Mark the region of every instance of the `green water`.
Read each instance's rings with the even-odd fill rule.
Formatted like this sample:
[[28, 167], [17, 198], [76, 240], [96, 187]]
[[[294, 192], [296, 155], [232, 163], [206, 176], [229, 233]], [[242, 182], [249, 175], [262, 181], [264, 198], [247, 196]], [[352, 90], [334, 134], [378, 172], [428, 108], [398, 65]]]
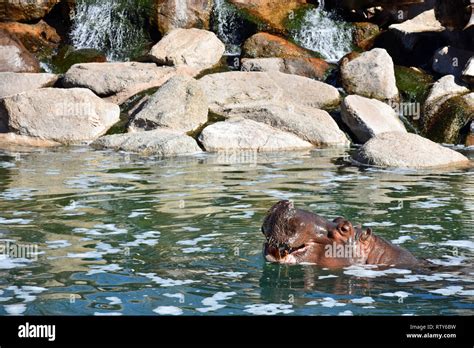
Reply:
[[[162, 160], [109, 152], [99, 152], [79, 147], [28, 152], [0, 152], [0, 241], [38, 247], [37, 259], [0, 256], [0, 314], [53, 315], [143, 315], [166, 314], [199, 315], [245, 315], [268, 314], [293, 315], [423, 315], [474, 314], [474, 178], [472, 169], [422, 172], [393, 170], [360, 169], [349, 164], [347, 150], [324, 150], [302, 153], [250, 156], [201, 155], [196, 157]], [[266, 209], [282, 198], [294, 200], [296, 205], [330, 218], [342, 215], [357, 223], [372, 227], [376, 233], [409, 249], [416, 255], [451, 265], [435, 271], [409, 270], [346, 269], [328, 270], [312, 265], [285, 266], [266, 263], [261, 254], [263, 240], [260, 227]]]

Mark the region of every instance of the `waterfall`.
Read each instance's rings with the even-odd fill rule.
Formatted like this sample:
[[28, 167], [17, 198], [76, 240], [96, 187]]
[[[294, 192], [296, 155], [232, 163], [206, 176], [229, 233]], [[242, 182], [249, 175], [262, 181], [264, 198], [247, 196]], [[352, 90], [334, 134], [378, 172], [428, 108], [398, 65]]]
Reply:
[[242, 39], [239, 35], [240, 30], [238, 29], [243, 25], [243, 21], [238, 12], [235, 8], [226, 2], [226, 0], [215, 0], [214, 3], [213, 15], [214, 19], [214, 30], [219, 38], [226, 46], [226, 55], [240, 55], [241, 49]]
[[137, 0], [77, 0], [76, 7], [71, 19], [73, 24], [70, 36], [72, 44], [76, 49], [89, 48], [96, 49], [106, 54], [107, 58], [112, 61], [121, 60], [126, 60], [138, 52], [146, 43], [148, 39], [148, 35], [144, 29], [145, 25], [145, 16], [140, 12], [144, 10], [143, 1]]
[[352, 27], [348, 23], [335, 19], [332, 14], [324, 10], [324, 0], [319, 0], [320, 6], [317, 8], [308, 10], [304, 15], [299, 30], [294, 30], [291, 34], [293, 39], [301, 46], [321, 54], [324, 59], [330, 62], [336, 62], [341, 59], [344, 55], [352, 51], [353, 33]]

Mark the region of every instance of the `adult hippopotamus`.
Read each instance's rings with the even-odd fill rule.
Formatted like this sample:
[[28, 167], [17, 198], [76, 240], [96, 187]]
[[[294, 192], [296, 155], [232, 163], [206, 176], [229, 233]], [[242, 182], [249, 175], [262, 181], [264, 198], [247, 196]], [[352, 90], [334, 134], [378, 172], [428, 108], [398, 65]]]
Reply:
[[277, 203], [268, 211], [262, 226], [262, 231], [266, 238], [264, 246], [264, 255], [267, 261], [289, 264], [311, 263], [326, 267], [337, 268], [357, 264], [390, 265], [396, 265], [413, 266], [421, 262], [407, 250], [397, 246], [374, 234], [370, 228], [363, 231], [361, 227], [354, 228], [351, 222], [344, 218], [340, 217], [332, 221], [310, 212], [295, 208], [293, 202], [284, 200]]

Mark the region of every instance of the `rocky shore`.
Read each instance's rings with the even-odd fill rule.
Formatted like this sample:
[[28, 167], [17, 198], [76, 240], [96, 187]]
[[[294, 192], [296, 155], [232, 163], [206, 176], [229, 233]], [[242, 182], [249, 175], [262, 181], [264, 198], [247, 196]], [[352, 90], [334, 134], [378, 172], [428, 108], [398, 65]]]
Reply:
[[257, 152], [307, 150], [319, 147], [361, 145], [353, 156], [354, 164], [387, 167], [428, 168], [470, 164], [465, 156], [439, 144], [474, 145], [474, 51], [474, 27], [464, 1], [451, 1], [460, 14], [444, 13], [442, 1], [419, 1], [415, 8], [408, 5], [409, 1], [380, 1], [381, 6], [364, 6], [363, 1], [352, 9], [344, 1], [335, 11], [353, 27], [354, 37], [353, 51], [348, 53], [337, 63], [325, 61], [319, 53], [297, 45], [290, 34], [305, 11], [317, 8], [319, 1], [228, 0], [254, 30], [243, 42], [241, 56], [234, 56], [230, 65], [225, 42], [212, 31], [213, 6], [207, 1], [188, 1], [180, 14], [169, 0], [152, 0], [154, 12], [150, 19], [158, 37], [143, 54], [130, 61], [107, 61], [84, 55], [62, 73], [44, 71], [43, 58], [55, 56], [68, 41], [67, 24], [55, 25], [74, 8], [74, 2], [62, 0], [8, 3], [0, 14], [0, 148], [11, 145], [37, 146], [90, 145], [97, 149], [111, 149], [148, 155], [167, 156], [190, 155], [206, 151], [253, 151]]

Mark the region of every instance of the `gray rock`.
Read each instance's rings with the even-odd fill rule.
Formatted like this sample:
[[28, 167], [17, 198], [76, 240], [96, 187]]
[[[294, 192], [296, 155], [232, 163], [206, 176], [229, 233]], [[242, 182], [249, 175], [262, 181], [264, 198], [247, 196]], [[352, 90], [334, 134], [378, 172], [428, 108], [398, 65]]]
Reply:
[[341, 76], [343, 85], [346, 91], [350, 94], [355, 94], [371, 98], [382, 100], [394, 100], [398, 99], [398, 91], [396, 83], [393, 60], [385, 49], [375, 48], [370, 51], [364, 52], [358, 57], [350, 61], [344, 63], [341, 67]]
[[134, 118], [129, 127], [129, 131], [135, 131], [150, 130], [163, 127], [186, 132], [195, 130], [207, 122], [208, 116], [208, 104], [206, 95], [196, 80], [190, 77], [176, 76], [167, 81], [164, 85], [160, 87], [156, 93], [148, 99]]
[[16, 37], [12, 35], [6, 30], [0, 29], [0, 72], [24, 72], [35, 73], [40, 71], [39, 61], [30, 53]]
[[260, 105], [238, 106], [224, 110], [223, 116], [227, 118], [244, 118], [267, 124], [277, 129], [294, 134], [316, 146], [346, 146], [350, 144], [349, 140], [344, 133], [339, 128], [337, 124], [331, 116], [325, 111], [309, 107], [286, 104], [267, 104], [263, 103]]
[[247, 119], [233, 119], [225, 122], [218, 122], [209, 126], [204, 129], [199, 137], [199, 140], [207, 151], [214, 152], [234, 150], [243, 151], [269, 152], [273, 152], [297, 150], [306, 150], [312, 148], [312, 144], [309, 143], [292, 134], [281, 131], [262, 123]]
[[147, 156], [154, 155], [164, 157], [168, 157], [184, 155], [190, 155], [202, 152], [194, 139], [180, 132], [166, 129], [158, 129], [152, 131], [133, 133], [111, 135], [102, 137], [93, 142], [91, 146], [97, 149], [112, 149], [118, 151], [123, 151], [141, 154]]
[[471, 57], [465, 67], [462, 74], [462, 77], [464, 81], [470, 84], [474, 84], [474, 57]]
[[227, 72], [215, 74], [207, 75], [198, 81], [208, 97], [211, 112], [220, 115], [224, 115], [224, 110], [244, 105], [247, 106], [254, 104], [261, 105], [262, 103], [273, 104], [291, 104], [311, 107], [321, 109], [332, 109], [339, 105], [340, 101], [340, 96], [338, 90], [332, 86], [324, 83], [300, 76], [285, 74], [277, 72]]
[[60, 146], [61, 144], [50, 140], [46, 140], [38, 138], [20, 135], [13, 133], [0, 133], [0, 149], [9, 149], [19, 147], [51, 147]]
[[246, 58], [242, 59], [241, 71], [248, 71], [271, 72], [273, 71], [302, 76], [318, 80], [324, 80], [327, 75], [330, 65], [322, 59], [316, 58], [311, 58], [295, 57], [293, 58]]
[[4, 72], [0, 72], [0, 98], [7, 96], [41, 88], [51, 87], [55, 84], [58, 79], [58, 75], [54, 74], [42, 73], [22, 73]]
[[152, 88], [160, 86], [170, 78], [178, 74], [188, 75], [192, 73], [183, 69], [178, 69], [174, 67], [159, 67], [152, 63], [125, 62], [123, 63], [87, 63], [74, 65], [67, 71], [62, 80], [63, 86], [67, 88], [74, 88], [78, 87], [90, 89], [99, 96], [106, 97], [108, 101], [121, 104], [132, 96], [142, 91]]
[[113, 125], [119, 121], [120, 110], [118, 106], [104, 101], [87, 89], [66, 89], [44, 88], [6, 97], [0, 100], [0, 131], [7, 131], [27, 136], [50, 140], [64, 144], [72, 144], [89, 142], [104, 134]]
[[220, 60], [225, 51], [225, 46], [217, 37], [213, 32], [200, 29], [184, 29], [178, 28], [171, 31], [160, 40], [151, 50], [149, 54], [150, 58], [158, 64], [178, 66], [185, 65], [200, 71], [210, 68], [217, 64]]
[[467, 165], [469, 162], [468, 158], [457, 152], [442, 146], [418, 135], [410, 133], [392, 132], [378, 134], [361, 147], [354, 158], [358, 163], [383, 167], [418, 168], [416, 169], [439, 167], [447, 167], [459, 165]]
[[469, 51], [450, 46], [439, 49], [434, 55], [433, 60], [432, 67], [434, 71], [439, 73], [443, 75], [453, 75], [458, 78], [462, 76], [463, 70], [466, 66], [471, 57], [474, 57], [474, 52]]
[[341, 114], [343, 122], [348, 126], [357, 138], [360, 143], [364, 143], [374, 136], [381, 133], [393, 131], [402, 132], [406, 132], [405, 127], [393, 109], [388, 105], [376, 99], [370, 99], [363, 97], [354, 95], [350, 95], [345, 98], [341, 106]]

